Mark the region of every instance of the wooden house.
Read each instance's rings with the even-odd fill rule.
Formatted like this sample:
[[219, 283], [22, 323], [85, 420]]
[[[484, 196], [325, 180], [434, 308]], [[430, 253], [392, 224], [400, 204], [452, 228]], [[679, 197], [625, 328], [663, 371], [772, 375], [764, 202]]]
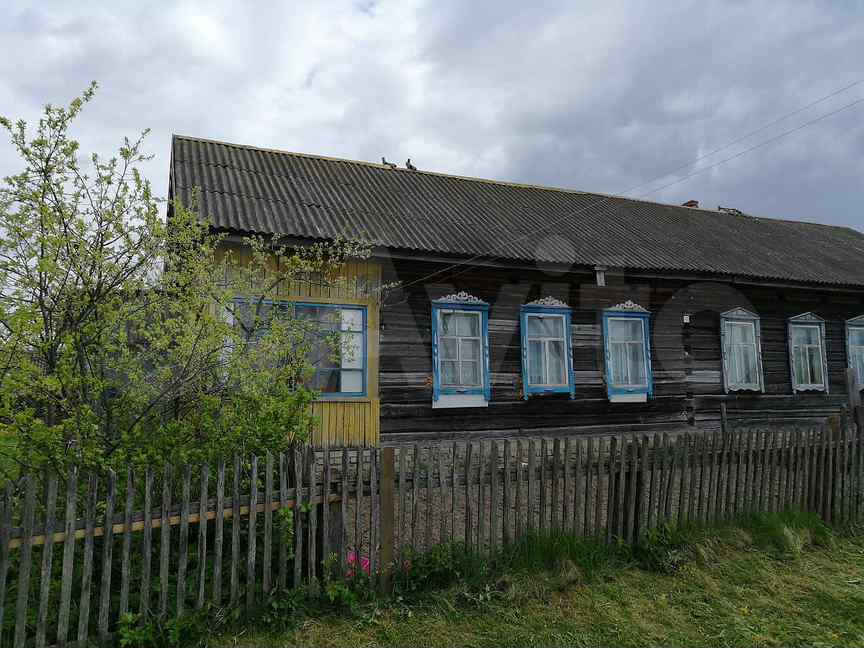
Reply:
[[[386, 443], [472, 437], [712, 428], [721, 424], [721, 408], [730, 417], [772, 422], [787, 419], [819, 419], [842, 408], [848, 400], [847, 367], [864, 376], [864, 234], [848, 228], [749, 216], [736, 210], [678, 206], [586, 192], [492, 181], [177, 136], [173, 137], [169, 196], [186, 201], [198, 187], [200, 209], [226, 237], [226, 245], [239, 245], [247, 233], [284, 236], [301, 244], [343, 235], [374, 243], [374, 259], [346, 269], [362, 290], [333, 293], [310, 285], [294, 287], [283, 296], [289, 301], [344, 309], [362, 334], [362, 365], [345, 366], [317, 404], [319, 444]], [[399, 285], [383, 294], [374, 289], [380, 283]]]

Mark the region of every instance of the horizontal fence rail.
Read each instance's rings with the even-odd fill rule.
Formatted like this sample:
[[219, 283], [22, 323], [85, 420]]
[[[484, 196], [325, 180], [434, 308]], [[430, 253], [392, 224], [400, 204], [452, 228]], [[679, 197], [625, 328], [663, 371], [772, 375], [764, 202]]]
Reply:
[[215, 465], [155, 466], [118, 475], [49, 474], [27, 475], [3, 488], [0, 510], [0, 646], [86, 645], [109, 641], [124, 614], [166, 619], [211, 605], [252, 608], [279, 591], [300, 586], [315, 588], [325, 575], [349, 575], [361, 570], [383, 585], [391, 568], [409, 568], [412, 556], [439, 544], [455, 542], [490, 556], [530, 532], [562, 531], [609, 541], [635, 542], [659, 525], [711, 524], [753, 512], [771, 512], [793, 507], [816, 513], [831, 524], [860, 521], [864, 447], [856, 426], [837, 416], [819, 427], [736, 428], [721, 432], [593, 437], [531, 438], [421, 444], [383, 448], [304, 449], [286, 454], [230, 458]]

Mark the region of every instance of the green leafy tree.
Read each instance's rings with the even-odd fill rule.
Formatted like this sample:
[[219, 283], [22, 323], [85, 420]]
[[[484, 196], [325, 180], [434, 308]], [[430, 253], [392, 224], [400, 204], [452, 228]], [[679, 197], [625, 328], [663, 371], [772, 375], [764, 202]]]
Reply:
[[[312, 275], [322, 283], [340, 283], [340, 270], [348, 260], [369, 256], [368, 246], [346, 241], [295, 248], [262, 236], [246, 238], [244, 260], [234, 253], [220, 254], [222, 237], [213, 233], [194, 205], [171, 204], [168, 218], [139, 169], [145, 132], [135, 141], [126, 140], [114, 157], [83, 156], [69, 133], [71, 124], [95, 94], [96, 83], [67, 107], [47, 106], [32, 136], [24, 122], [0, 119], [22, 164], [21, 172], [6, 179], [0, 193], [0, 430], [5, 467], [77, 464], [94, 468], [160, 460], [197, 460], [233, 452], [276, 450], [307, 439], [312, 422], [310, 404], [317, 394], [305, 386], [317, 360], [309, 355], [322, 347], [318, 326], [268, 306], [290, 283]], [[336, 337], [324, 336], [330, 354], [343, 352]], [[247, 296], [242, 304], [234, 300], [237, 293]]]

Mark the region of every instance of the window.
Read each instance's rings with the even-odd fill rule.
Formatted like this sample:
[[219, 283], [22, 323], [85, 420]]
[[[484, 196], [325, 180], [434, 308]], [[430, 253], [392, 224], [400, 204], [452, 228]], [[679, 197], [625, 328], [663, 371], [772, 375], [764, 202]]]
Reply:
[[742, 308], [736, 308], [721, 315], [721, 341], [723, 360], [724, 387], [726, 391], [764, 391], [762, 373], [760, 320], [757, 315]]
[[649, 326], [650, 312], [633, 302], [629, 301], [604, 311], [603, 320], [603, 329], [606, 365], [607, 392], [611, 402], [643, 402], [653, 395], [653, 381], [650, 357]]
[[465, 293], [458, 293], [432, 302], [433, 352], [433, 407], [458, 407], [481, 406], [487, 405], [491, 395], [488, 344], [488, 304]]
[[812, 313], [807, 313], [789, 319], [788, 327], [790, 362], [793, 392], [806, 391], [821, 391], [828, 392], [827, 369], [827, 361], [824, 342], [825, 332], [824, 320]]
[[546, 298], [521, 307], [521, 324], [523, 391], [525, 400], [532, 394], [557, 393], [569, 393], [571, 398], [575, 398], [575, 383], [573, 375], [570, 329], [570, 309], [566, 304], [552, 298]]
[[258, 310], [257, 325], [254, 311], [256, 301], [236, 299], [237, 311], [241, 321], [248, 327], [255, 326], [252, 338], [260, 337], [267, 331], [269, 318], [290, 316], [308, 323], [312, 339], [308, 340], [310, 347], [309, 363], [314, 367], [314, 372], [307, 386], [327, 396], [340, 396], [359, 397], [366, 396], [367, 376], [367, 312], [365, 307], [349, 305], [264, 301]]
[[864, 387], [864, 315], [847, 321], [847, 344], [848, 366], [856, 370], [857, 378], [857, 383], [860, 387]]

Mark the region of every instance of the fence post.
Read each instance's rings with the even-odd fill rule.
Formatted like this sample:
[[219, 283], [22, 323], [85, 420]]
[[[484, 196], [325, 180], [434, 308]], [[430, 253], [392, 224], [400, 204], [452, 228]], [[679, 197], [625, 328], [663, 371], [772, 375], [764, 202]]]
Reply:
[[393, 447], [384, 447], [382, 453], [380, 492], [380, 518], [381, 528], [380, 532], [381, 550], [381, 589], [386, 593], [390, 591], [391, 583], [391, 572], [394, 559], [394, 496], [395, 452]]

